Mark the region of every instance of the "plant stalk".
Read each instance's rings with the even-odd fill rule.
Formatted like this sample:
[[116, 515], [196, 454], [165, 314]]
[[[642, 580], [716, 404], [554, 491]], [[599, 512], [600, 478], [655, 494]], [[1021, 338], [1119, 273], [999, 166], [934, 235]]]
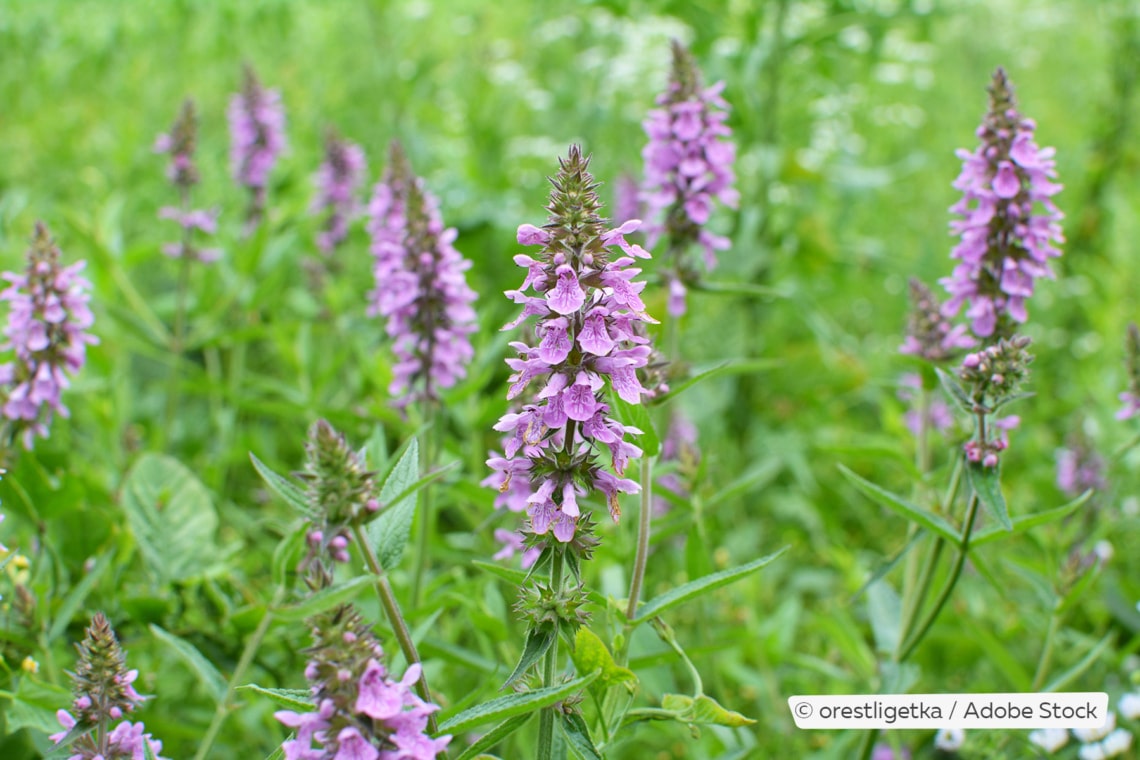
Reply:
[[[359, 525], [353, 527], [353, 534], [370, 570], [376, 577], [376, 585], [377, 593], [408, 665], [422, 662], [421, 661], [386, 574]], [[420, 677], [416, 684], [417, 693], [424, 702], [433, 702], [426, 678], [426, 673], [421, 669]], [[428, 731], [433, 734], [437, 732], [437, 723], [433, 714], [428, 714]]]
[[[553, 760], [553, 750], [555, 707], [551, 706], [542, 710], [540, 714], [540, 720], [537, 759], [542, 760]], [[543, 687], [553, 686], [557, 676], [559, 638], [557, 634], [545, 656], [543, 675]], [[563, 565], [563, 555], [560, 549], [555, 551], [551, 561], [550, 581], [552, 593], [557, 594], [562, 585]]]

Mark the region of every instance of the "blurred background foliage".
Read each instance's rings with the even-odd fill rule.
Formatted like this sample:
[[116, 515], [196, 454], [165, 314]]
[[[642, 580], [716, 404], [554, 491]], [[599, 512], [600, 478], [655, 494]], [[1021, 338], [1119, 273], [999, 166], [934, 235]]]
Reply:
[[[377, 2], [7, 0], [0, 13], [0, 255], [5, 269], [20, 269], [34, 219], [46, 221], [70, 260], [87, 259], [101, 343], [67, 397], [73, 416], [13, 463], [0, 486], [6, 542], [32, 558], [28, 570], [8, 569], [33, 602], [5, 591], [7, 667], [37, 651], [40, 683], [61, 684], [89, 611], [107, 610], [154, 698], [141, 716], [173, 757], [189, 756], [214, 709], [208, 690], [147, 629], [152, 622], [189, 640], [228, 674], [269, 598], [270, 555], [292, 518], [262, 487], [248, 461], [250, 450], [282, 471], [299, 468], [304, 429], [324, 415], [361, 445], [381, 423], [391, 448], [417, 428], [388, 407], [389, 361], [380, 323], [363, 314], [371, 279], [367, 238], [359, 224], [321, 285], [310, 276], [317, 222], [306, 214], [326, 125], [365, 146], [375, 182], [391, 139], [399, 138], [458, 230], [482, 320], [471, 376], [448, 397], [446, 457], [462, 463], [447, 479], [428, 601], [411, 613], [445, 708], [473, 693], [490, 696], [521, 648], [521, 629], [509, 613], [513, 589], [469, 564], [492, 553], [491, 529], [513, 519], [491, 513], [492, 492], [477, 486], [505, 395], [504, 336], [497, 332], [515, 309], [498, 293], [517, 284], [515, 226], [543, 220], [546, 180], [569, 143], [583, 143], [608, 201], [619, 176], [640, 174], [641, 120], [665, 82], [672, 37], [690, 44], [710, 83], [724, 79], [739, 156], [740, 209], [713, 222], [734, 241], [710, 281], [765, 287], [768, 296], [695, 293], [683, 325], [682, 354], [698, 370], [729, 359], [739, 364], [677, 400], [699, 424], [704, 465], [698, 500], [664, 519], [649, 570], [649, 591], [791, 544], [793, 550], [761, 575], [678, 612], [673, 621], [721, 703], [759, 720], [756, 729], [708, 730], [695, 742], [684, 727], [651, 725], [613, 756], [702, 757], [849, 756], [851, 735], [795, 731], [784, 699], [793, 693], [856, 693], [880, 686], [863, 582], [905, 543], [906, 524], [859, 496], [837, 473], [841, 462], [889, 487], [905, 488], [914, 454], [896, 388], [911, 363], [899, 355], [910, 275], [932, 282], [951, 271], [947, 228], [959, 147], [973, 148], [992, 69], [1005, 66], [1042, 145], [1056, 146], [1068, 245], [1056, 273], [1030, 303], [1034, 396], [1014, 410], [1024, 419], [1003, 462], [1006, 495], [1016, 516], [1065, 502], [1054, 482], [1054, 451], [1077, 429], [1109, 456], [1133, 431], [1114, 420], [1126, 323], [1138, 318], [1136, 70], [1140, 67], [1140, 5], [1119, 0], [805, 0], [646, 2]], [[1072, 686], [1120, 691], [1140, 634], [1140, 504], [1136, 492], [1140, 450], [1117, 459], [1106, 491], [1091, 500], [1088, 515], [984, 550], [916, 659], [918, 691], [1008, 691], [1032, 673], [1050, 611], [1047, 592], [1069, 552], [1108, 538], [1116, 555], [1065, 621], [1056, 668], [1073, 666], [1107, 633], [1113, 643]], [[221, 207], [223, 262], [194, 273], [189, 350], [177, 363], [167, 348], [178, 268], [157, 250], [171, 232], [154, 214], [175, 199], [152, 145], [187, 96], [196, 99], [201, 119], [197, 204]], [[143, 452], [164, 452], [192, 469], [219, 519], [194, 572], [172, 580], [148, 565], [125, 515], [124, 479]], [[225, 109], [246, 61], [284, 97], [290, 149], [273, 176], [268, 229], [248, 242], [239, 238], [242, 195], [228, 177]], [[265, 702], [249, 698], [230, 720], [212, 755], [257, 757], [285, 737]], [[280, 623], [257, 658], [252, 681], [299, 688], [306, 630]], [[648, 634], [633, 650], [648, 701], [685, 685], [677, 660]], [[634, 527], [604, 527], [605, 546], [592, 572], [603, 593], [623, 597]], [[989, 734], [966, 746], [976, 757], [1025, 756], [1024, 737]], [[46, 740], [33, 729], [0, 740], [3, 757], [27, 757]], [[172, 419], [165, 409], [170, 374], [179, 377], [180, 406]], [[47, 686], [44, 694], [38, 703], [50, 713], [64, 701]], [[901, 743], [929, 748], [930, 731], [901, 737]], [[664, 293], [650, 289], [650, 313], [664, 314]], [[935, 458], [944, 467], [959, 441], [950, 439]]]

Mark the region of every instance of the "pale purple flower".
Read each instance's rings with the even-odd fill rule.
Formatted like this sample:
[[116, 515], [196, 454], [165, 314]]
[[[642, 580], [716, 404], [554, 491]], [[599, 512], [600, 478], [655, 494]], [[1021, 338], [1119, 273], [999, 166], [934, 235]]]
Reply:
[[358, 191], [364, 180], [367, 167], [365, 155], [361, 147], [344, 139], [331, 129], [325, 135], [325, 157], [316, 174], [315, 181], [317, 192], [311, 211], [315, 214], [326, 214], [323, 228], [317, 238], [318, 248], [326, 255], [331, 254], [347, 236], [348, 225], [359, 213]]
[[414, 176], [398, 143], [392, 145], [391, 160], [383, 180], [376, 186], [369, 209], [376, 288], [370, 293], [369, 315], [384, 317], [397, 361], [389, 390], [400, 407], [418, 399], [439, 400], [438, 391], [452, 386], [466, 375], [466, 367], [474, 356], [469, 337], [476, 329], [473, 292], [467, 284], [465, 272], [472, 265], [452, 245], [458, 234], [454, 228], [444, 228], [436, 198], [427, 191], [422, 180]]
[[908, 747], [902, 747], [897, 751], [889, 745], [884, 743], [879, 743], [874, 746], [873, 751], [871, 756], [871, 760], [911, 760], [912, 755]]
[[904, 416], [904, 424], [914, 436], [919, 437], [924, 429], [946, 433], [954, 427], [954, 416], [948, 404], [940, 398], [927, 394], [924, 403], [919, 403], [923, 398], [921, 376], [915, 373], [906, 373], [900, 379], [897, 397], [909, 406]]
[[198, 172], [193, 160], [197, 139], [197, 118], [193, 101], [186, 100], [169, 134], [160, 134], [155, 143], [155, 152], [168, 154], [171, 159], [166, 174], [179, 193], [180, 207], [166, 206], [159, 209], [158, 219], [174, 221], [180, 228], [180, 239], [176, 242], [165, 243], [161, 247], [163, 254], [173, 258], [194, 260], [206, 263], [217, 260], [222, 253], [216, 248], [200, 248], [194, 243], [195, 233], [212, 234], [216, 232], [218, 211], [193, 210], [191, 201], [192, 189], [199, 179]]
[[1069, 438], [1067, 447], [1059, 448], [1056, 453], [1056, 484], [1061, 491], [1072, 496], [1076, 496], [1089, 489], [1100, 491], [1104, 490], [1107, 484], [1105, 474], [1107, 467], [1104, 458], [1100, 456], [1083, 435], [1074, 435]]
[[[636, 220], [609, 231], [602, 224], [593, 178], [587, 170], [588, 161], [574, 145], [553, 181], [549, 223], [542, 228], [523, 224], [518, 231], [519, 244], [543, 245], [539, 260], [517, 255], [515, 263], [527, 271], [521, 288], [506, 295], [524, 308], [521, 317], [503, 329], [508, 329], [529, 316], [537, 316], [536, 347], [520, 340], [510, 343], [518, 357], [506, 361], [512, 372], [507, 399], [516, 398], [533, 384], [532, 401], [504, 415], [494, 429], [505, 434], [504, 455], [487, 460], [499, 478], [499, 490], [505, 494], [521, 481], [530, 493], [525, 502], [532, 533], [566, 543], [574, 539], [587, 489], [599, 491], [607, 500], [614, 521], [621, 515], [616, 494], [637, 492], [640, 486], [622, 476], [630, 459], [643, 453], [624, 436], [642, 432], [622, 425], [610, 416], [610, 405], [604, 393], [608, 386], [627, 403], [640, 403], [644, 391], [635, 371], [648, 363], [648, 339], [636, 333], [633, 324], [653, 321], [645, 312], [639, 294], [645, 284], [635, 279], [641, 270], [630, 266], [638, 258], [648, 258], [648, 253], [623, 237], [637, 229]], [[596, 458], [607, 451], [614, 476]], [[537, 296], [524, 294], [529, 287]]]
[[1037, 278], [1054, 278], [1049, 259], [1062, 255], [1056, 244], [1064, 241], [1059, 221], [1063, 216], [1051, 199], [1062, 187], [1053, 181], [1056, 177], [1053, 148], [1039, 149], [1034, 141], [1035, 122], [1018, 114], [1009, 80], [1001, 67], [995, 72], [990, 91], [991, 107], [977, 133], [982, 143], [974, 152], [958, 151], [964, 167], [953, 187], [963, 192], [963, 198], [949, 209], [963, 218], [951, 223], [951, 231], [961, 239], [950, 256], [960, 261], [950, 277], [940, 280], [951, 297], [944, 306], [944, 315], [952, 317], [966, 304], [972, 331], [981, 338], [1009, 336], [1015, 324], [1027, 321], [1026, 299], [1033, 294]]
[[227, 113], [231, 139], [230, 160], [234, 181], [250, 190], [251, 200], [246, 216], [248, 233], [259, 224], [264, 213], [268, 178], [278, 158], [286, 147], [284, 110], [279, 91], [264, 88], [251, 67], [247, 65], [244, 69], [243, 89], [232, 97]]
[[700, 73], [690, 53], [679, 42], [673, 42], [673, 67], [667, 89], [656, 100], [658, 108], [651, 110], [643, 125], [649, 141], [643, 151], [645, 174], [641, 198], [644, 202], [650, 222], [646, 228], [648, 246], [652, 247], [664, 234], [669, 237], [674, 260], [666, 277], [670, 284], [670, 316], [680, 316], [686, 311], [684, 281], [696, 277], [696, 271], [682, 260], [682, 255], [692, 243], [703, 249], [705, 269], [712, 270], [716, 264], [715, 251], [726, 249], [730, 241], [705, 229], [716, 202], [735, 208], [739, 200], [734, 174], [735, 146], [730, 140], [731, 130], [726, 124], [729, 106], [722, 96], [724, 82], [703, 89]]
[[37, 222], [25, 274], [5, 273], [1, 276], [11, 284], [0, 293], [0, 301], [9, 302], [8, 324], [4, 331], [7, 341], [0, 349], [14, 351], [13, 361], [0, 365], [0, 414], [10, 422], [9, 436], [22, 435], [24, 446], [30, 450], [35, 435], [46, 437], [54, 413], [69, 416], [60, 395], [70, 384], [69, 376], [77, 373], [86, 361], [86, 346], [99, 342], [89, 331], [94, 319], [88, 304], [90, 283], [80, 275], [86, 263], [81, 261], [66, 267], [60, 267], [60, 252], [45, 225]]
[[287, 760], [432, 760], [450, 743], [450, 735], [433, 739], [426, 734], [429, 716], [440, 708], [419, 698], [412, 688], [421, 676], [421, 664], [410, 665], [400, 680], [393, 680], [382, 663], [383, 652], [370, 627], [350, 604], [315, 615], [309, 619], [313, 634], [312, 657], [305, 670], [315, 710], [306, 714], [283, 710], [274, 714], [278, 721], [295, 731], [295, 738], [281, 745]]
[[917, 356], [932, 362], [940, 362], [953, 358], [961, 350], [975, 347], [976, 341], [967, 333], [965, 325], [953, 325], [943, 313], [941, 305], [928, 286], [916, 278], [910, 278], [909, 285], [912, 308], [908, 317], [907, 332], [904, 342], [898, 349], [900, 353]]

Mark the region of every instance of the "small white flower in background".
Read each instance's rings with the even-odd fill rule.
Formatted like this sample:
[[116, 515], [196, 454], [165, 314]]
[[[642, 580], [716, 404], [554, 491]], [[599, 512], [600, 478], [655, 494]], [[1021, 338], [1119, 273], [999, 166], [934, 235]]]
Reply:
[[1116, 727], [1116, 714], [1112, 711], [1108, 711], [1104, 724], [1099, 728], [1089, 728], [1073, 729], [1074, 736], [1082, 742], [1085, 743], [1097, 742], [1109, 735]]
[[1122, 695], [1118, 702], [1118, 711], [1125, 719], [1134, 720], [1140, 717], [1140, 693], [1133, 692]]
[[938, 749], [947, 752], [955, 752], [963, 746], [965, 739], [965, 733], [963, 729], [957, 728], [939, 730], [934, 739], [934, 746]]
[[1100, 540], [1094, 545], [1093, 550], [1094, 555], [1103, 563], [1108, 563], [1112, 558], [1114, 554], [1114, 548], [1111, 542], [1107, 540]]
[[1100, 744], [1105, 753], [1105, 756], [1110, 758], [1122, 755], [1130, 749], [1133, 738], [1130, 732], [1123, 728], [1119, 728], [1110, 733]]
[[1028, 738], [1031, 743], [1044, 750], [1048, 754], [1052, 754], [1065, 745], [1068, 740], [1068, 731], [1064, 729], [1053, 728], [1033, 730], [1029, 733]]
[[1078, 756], [1079, 760], [1106, 760], [1108, 756], [1100, 743], [1084, 744], [1080, 749]]

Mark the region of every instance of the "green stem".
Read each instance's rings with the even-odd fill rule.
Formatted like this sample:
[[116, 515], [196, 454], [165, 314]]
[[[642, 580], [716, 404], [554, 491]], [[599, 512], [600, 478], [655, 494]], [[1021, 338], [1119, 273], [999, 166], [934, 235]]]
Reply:
[[626, 617], [631, 621], [636, 615], [645, 574], [650, 540], [652, 508], [652, 457], [644, 456], [640, 463], [641, 494], [637, 545], [630, 587]]
[[170, 347], [174, 360], [171, 372], [165, 412], [165, 422], [162, 435], [164, 440], [169, 439], [179, 404], [180, 375], [185, 342], [186, 318], [186, 292], [188, 288], [190, 272], [189, 245], [190, 229], [183, 232], [184, 241], [182, 245], [183, 255], [180, 261], [179, 275], [176, 288], [176, 308], [174, 324]]
[[[364, 556], [369, 569], [376, 577], [376, 589], [381, 603], [408, 665], [421, 662], [410, 632], [402, 615], [386, 574], [379, 562], [361, 527], [357, 525], [353, 527], [354, 537]], [[420, 677], [416, 684], [416, 690], [421, 699], [430, 703], [432, 699], [426, 678], [426, 673], [421, 669]], [[437, 732], [437, 724], [433, 713], [428, 715], [428, 731], [433, 734]]]
[[257, 627], [248, 639], [240, 659], [228, 682], [224, 697], [217, 705], [212, 721], [194, 756], [194, 760], [204, 760], [230, 712], [230, 705], [237, 683], [243, 679], [268, 631], [273, 619], [272, 609], [280, 600], [284, 591], [279, 588]]
[[[419, 608], [425, 577], [430, 567], [430, 537], [433, 524], [432, 486], [430, 484], [422, 488], [419, 530], [417, 538], [417, 557], [412, 589], [412, 609]], [[438, 410], [435, 403], [430, 398], [425, 400], [425, 408], [426, 426], [424, 436], [424, 444], [421, 451], [420, 473], [425, 474], [431, 471], [435, 464], [435, 442], [438, 438], [435, 427], [439, 420]]]
[[1046, 634], [1044, 645], [1036, 670], [1030, 691], [1035, 692], [1040, 691], [1050, 667], [1056, 636], [1060, 628], [1061, 616], [1058, 610], [1061, 603], [1057, 602], [1051, 615], [1049, 627]]
[[959, 545], [959, 550], [955, 563], [943, 588], [931, 609], [922, 622], [900, 648], [895, 658], [896, 662], [904, 662], [921, 641], [934, 623], [952, 592], [959, 578], [968, 554], [970, 537], [978, 510], [979, 500], [975, 493], [970, 499], [967, 509], [967, 515]]
[[[551, 706], [542, 710], [540, 714], [540, 721], [537, 758], [541, 760], [553, 760], [553, 735], [554, 731], [555, 707]], [[546, 687], [554, 685], [557, 674], [559, 637], [556, 635], [545, 657], [542, 686]], [[556, 549], [551, 561], [550, 582], [551, 592], [557, 595], [561, 588], [563, 571], [563, 555], [561, 549]]]

